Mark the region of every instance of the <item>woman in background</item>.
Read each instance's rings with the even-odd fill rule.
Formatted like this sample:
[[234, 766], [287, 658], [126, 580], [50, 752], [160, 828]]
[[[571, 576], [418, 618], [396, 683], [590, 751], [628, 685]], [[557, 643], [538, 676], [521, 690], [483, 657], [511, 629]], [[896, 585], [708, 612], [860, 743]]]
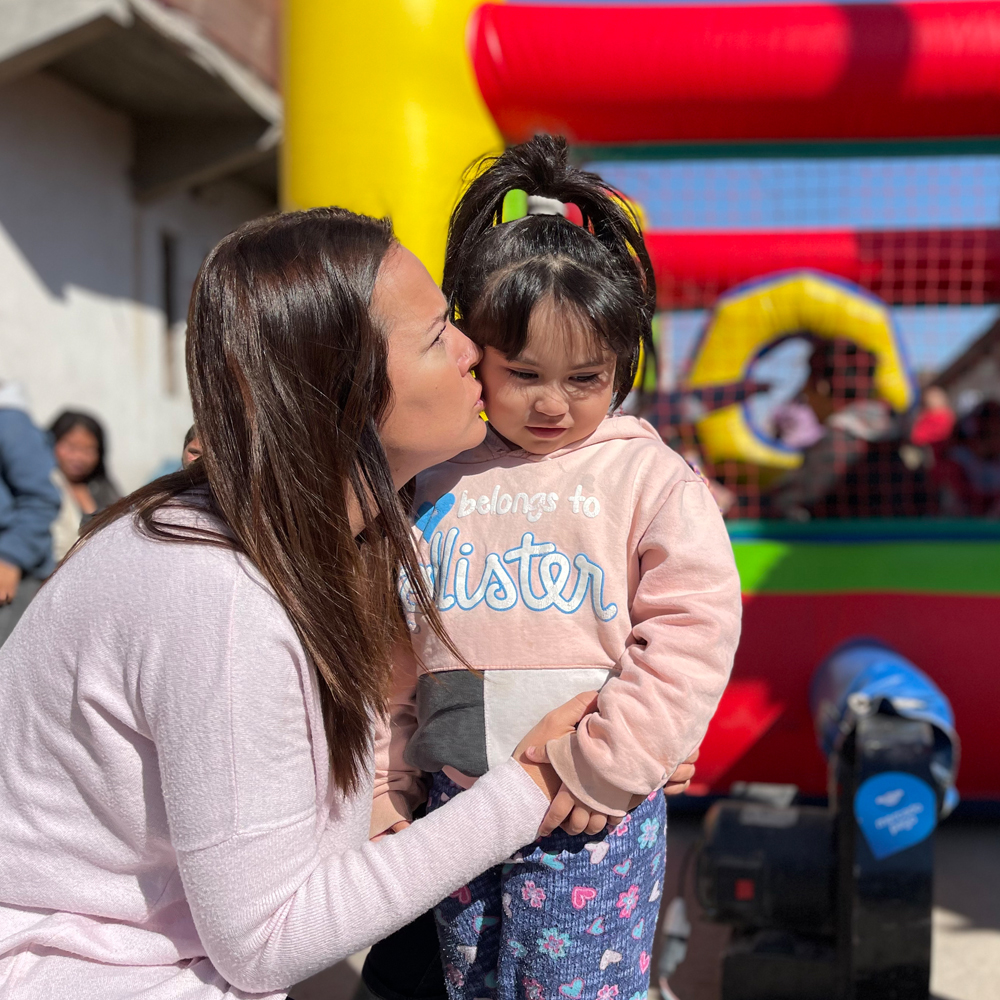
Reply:
[[105, 465], [105, 436], [103, 426], [93, 417], [82, 412], [64, 411], [56, 417], [49, 429], [57, 466], [54, 477], [62, 498], [60, 514], [52, 526], [54, 559], [59, 562], [77, 540], [81, 525], [96, 513], [120, 499], [120, 493], [108, 474]]

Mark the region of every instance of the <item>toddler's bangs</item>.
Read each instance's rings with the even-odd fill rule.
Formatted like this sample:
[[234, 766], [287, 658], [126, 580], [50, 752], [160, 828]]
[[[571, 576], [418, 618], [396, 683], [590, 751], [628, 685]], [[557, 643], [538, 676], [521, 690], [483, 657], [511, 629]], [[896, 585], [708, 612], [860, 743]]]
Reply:
[[549, 301], [559, 317], [562, 336], [586, 336], [597, 357], [610, 351], [616, 358], [615, 405], [619, 405], [633, 383], [639, 359], [639, 339], [635, 336], [637, 312], [641, 313], [643, 304], [635, 302], [627, 283], [566, 258], [547, 257], [530, 259], [503, 268], [491, 276], [473, 314], [459, 323], [463, 330], [478, 346], [494, 348], [510, 360], [521, 354], [528, 341], [530, 321], [534, 311]]

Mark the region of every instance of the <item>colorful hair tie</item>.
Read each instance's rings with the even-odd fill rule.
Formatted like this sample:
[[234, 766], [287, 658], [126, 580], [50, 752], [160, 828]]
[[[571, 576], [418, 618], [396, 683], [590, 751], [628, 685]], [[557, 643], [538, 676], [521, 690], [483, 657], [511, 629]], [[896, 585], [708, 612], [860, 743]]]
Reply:
[[501, 224], [515, 221], [530, 215], [541, 215], [560, 216], [579, 226], [583, 226], [583, 214], [575, 203], [565, 203], [557, 199], [534, 195], [529, 196], [524, 190], [515, 188], [508, 191], [504, 197], [499, 220]]
[[528, 194], [522, 189], [512, 189], [504, 196], [501, 213], [501, 223], [511, 222], [525, 217], [528, 213]]

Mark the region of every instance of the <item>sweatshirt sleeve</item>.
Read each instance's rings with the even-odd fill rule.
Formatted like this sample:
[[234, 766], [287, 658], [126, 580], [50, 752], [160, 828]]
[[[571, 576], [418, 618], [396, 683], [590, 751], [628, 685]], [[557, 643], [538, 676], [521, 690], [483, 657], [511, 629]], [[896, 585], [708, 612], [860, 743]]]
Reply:
[[50, 526], [59, 513], [61, 502], [59, 491], [50, 478], [55, 463], [42, 435], [25, 412], [14, 409], [0, 409], [0, 473], [10, 492], [14, 511], [0, 534], [0, 560], [16, 565], [25, 573], [40, 569], [45, 573], [51, 568], [52, 548]]
[[632, 630], [616, 675], [600, 691], [597, 712], [583, 719], [576, 732], [547, 744], [550, 761], [566, 785], [586, 805], [605, 812], [624, 813], [634, 795], [646, 795], [664, 784], [672, 772], [700, 743], [729, 678], [740, 631], [741, 603], [739, 578], [725, 525], [705, 483], [685, 479], [673, 485], [638, 540], [639, 580], [631, 608]]
[[417, 663], [410, 643], [405, 639], [398, 643], [394, 654], [393, 677], [387, 716], [376, 719], [374, 748], [375, 768], [372, 814], [369, 835], [373, 837], [387, 830], [400, 821], [412, 821], [413, 810], [427, 798], [421, 771], [403, 761], [403, 750], [417, 726], [415, 693], [417, 676]]
[[226, 592], [221, 582], [213, 590], [200, 572], [171, 589], [184, 595], [162, 611], [172, 630], [162, 629], [144, 643], [137, 693], [155, 750], [170, 833], [186, 898], [205, 953], [230, 984], [249, 993], [280, 991], [386, 936], [534, 838], [548, 805], [546, 797], [514, 760], [506, 762], [461, 796], [399, 834], [374, 843], [368, 840], [370, 777], [353, 797], [344, 797], [328, 783], [327, 747], [316, 702], [314, 674], [286, 614], [263, 586], [240, 574]]

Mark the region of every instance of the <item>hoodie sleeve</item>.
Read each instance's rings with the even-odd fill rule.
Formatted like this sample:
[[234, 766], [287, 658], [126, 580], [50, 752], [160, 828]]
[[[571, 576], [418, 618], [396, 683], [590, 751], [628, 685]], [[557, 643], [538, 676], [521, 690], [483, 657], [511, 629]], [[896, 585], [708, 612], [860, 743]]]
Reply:
[[415, 696], [417, 673], [416, 659], [408, 641], [401, 641], [394, 652], [393, 679], [387, 715], [377, 720], [375, 730], [375, 775], [371, 822], [369, 836], [374, 837], [401, 821], [411, 821], [414, 808], [425, 800], [426, 794], [421, 771], [405, 763], [402, 752], [417, 727]]
[[624, 813], [634, 795], [645, 795], [662, 786], [676, 767], [700, 744], [729, 677], [740, 632], [741, 602], [739, 578], [725, 525], [706, 484], [686, 479], [674, 484], [640, 536], [637, 548], [640, 577], [631, 608], [632, 630], [617, 673], [600, 691], [597, 712], [583, 719], [576, 732], [547, 744], [550, 760], [566, 786], [587, 806], [608, 813]]
[[50, 527], [59, 513], [61, 502], [59, 491], [51, 480], [54, 461], [41, 433], [24, 411], [3, 408], [0, 412], [0, 473], [10, 493], [13, 507], [7, 523], [0, 532], [0, 560], [17, 566], [25, 573], [40, 569], [44, 571], [52, 555]]

